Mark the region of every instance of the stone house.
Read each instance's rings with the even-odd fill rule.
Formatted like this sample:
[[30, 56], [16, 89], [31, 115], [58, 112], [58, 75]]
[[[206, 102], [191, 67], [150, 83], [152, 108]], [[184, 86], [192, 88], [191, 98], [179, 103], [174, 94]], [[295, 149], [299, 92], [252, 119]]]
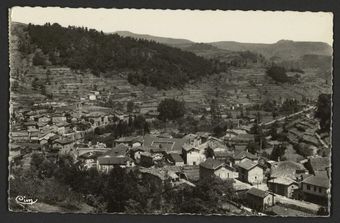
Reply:
[[269, 193], [269, 192], [258, 189], [254, 187], [253, 187], [247, 191], [246, 196], [246, 200], [249, 207], [257, 211], [263, 211], [267, 208], [272, 206], [275, 205], [275, 197]]
[[130, 167], [136, 166], [135, 165], [132, 159], [128, 157], [124, 156], [99, 156], [97, 160], [97, 169], [102, 172], [107, 173], [115, 167], [119, 166], [119, 167], [123, 168]]
[[234, 168], [225, 164], [226, 163], [210, 158], [208, 158], [198, 166], [201, 168], [199, 169], [200, 179], [206, 179], [211, 177], [214, 176], [220, 177], [222, 179], [233, 179], [238, 177], [238, 175]]
[[298, 183], [294, 180], [290, 178], [284, 177], [278, 177], [280, 178], [276, 178], [268, 180], [267, 184], [270, 191], [276, 194], [277, 194], [288, 197], [289, 198], [293, 198], [296, 191], [297, 189], [298, 191], [299, 187]]
[[260, 184], [263, 182], [264, 176], [264, 171], [258, 164], [254, 162], [249, 160], [246, 160], [237, 164], [237, 170], [238, 168], [239, 175], [238, 179], [241, 181], [249, 183], [253, 185], [256, 184]]
[[330, 182], [328, 177], [324, 176], [311, 176], [304, 179], [301, 183], [301, 190], [303, 195], [302, 195], [304, 200], [323, 205], [327, 206], [328, 204], [328, 198], [330, 194], [329, 187], [330, 189]]
[[204, 162], [205, 158], [201, 151], [197, 148], [193, 146], [186, 144], [184, 144], [182, 149], [182, 153], [185, 165], [199, 165], [203, 160]]
[[180, 154], [176, 153], [169, 153], [167, 157], [169, 162], [176, 166], [184, 166], [184, 161]]

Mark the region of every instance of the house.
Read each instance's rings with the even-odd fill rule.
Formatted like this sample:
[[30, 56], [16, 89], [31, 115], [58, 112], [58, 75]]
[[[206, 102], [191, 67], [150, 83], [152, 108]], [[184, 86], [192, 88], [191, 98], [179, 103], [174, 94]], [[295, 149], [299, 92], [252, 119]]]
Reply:
[[52, 117], [52, 122], [55, 123], [66, 122], [67, 120], [66, 116], [64, 114], [60, 113], [54, 113]]
[[88, 94], [88, 97], [90, 101], [92, 101], [96, 100], [96, 95], [92, 93]]
[[180, 184], [180, 178], [174, 171], [161, 168], [140, 168], [139, 170], [140, 174], [140, 178], [146, 182], [148, 182], [147, 185], [149, 185], [151, 189], [152, 188], [157, 191], [157, 190], [162, 191], [164, 186], [165, 186], [165, 183], [169, 183], [169, 185], [174, 186]]
[[199, 171], [200, 177], [200, 179], [206, 179], [215, 176], [219, 177], [222, 179], [233, 179], [238, 177], [238, 175], [234, 168], [233, 168], [218, 160], [213, 159], [211, 158], [207, 158], [204, 162], [200, 163], [199, 167], [200, 167]]
[[305, 162], [305, 167], [306, 167], [310, 174], [318, 174], [318, 173], [327, 171], [330, 167], [330, 158], [328, 157], [310, 157], [306, 163]]
[[143, 145], [143, 138], [141, 137], [136, 137], [130, 136], [132, 137], [122, 137], [118, 139], [114, 140], [114, 146], [116, 146], [118, 144], [125, 144], [126, 146], [135, 147], [139, 147]]
[[184, 166], [184, 161], [180, 154], [176, 153], [170, 153], [169, 152], [168, 157], [169, 162], [176, 166]]
[[38, 142], [39, 140], [39, 130], [35, 129], [35, 130], [28, 131], [29, 133], [30, 142]]
[[298, 183], [294, 180], [290, 178], [284, 177], [277, 177], [279, 178], [275, 178], [268, 180], [267, 184], [270, 191], [276, 194], [277, 194], [288, 197], [289, 198], [293, 198], [294, 195], [297, 189], [298, 191], [299, 187]]
[[98, 157], [97, 162], [97, 169], [102, 172], [107, 173], [115, 167], [120, 166], [118, 167], [124, 168], [129, 167], [133, 167], [134, 165], [134, 163], [132, 159], [128, 157], [124, 156], [103, 156], [105, 155]]
[[300, 174], [304, 174], [308, 172], [307, 171], [305, 167], [301, 164], [293, 161], [288, 161], [280, 161], [272, 164], [271, 166], [271, 170], [270, 177], [273, 178], [278, 178], [283, 177], [287, 178], [296, 179], [296, 176]]
[[239, 175], [238, 179], [241, 181], [249, 183], [253, 185], [254, 184], [260, 184], [263, 182], [264, 176], [264, 170], [256, 163], [250, 160], [246, 160], [237, 164], [237, 170], [238, 168]]
[[[52, 142], [52, 149], [55, 151], [69, 151], [73, 148], [74, 142], [71, 140], [65, 140], [57, 139]], [[52, 136], [50, 139], [53, 138]]]
[[97, 161], [98, 157], [102, 156], [103, 152], [97, 151], [91, 151], [84, 153], [78, 156], [77, 158], [81, 163], [83, 169], [85, 170], [89, 169], [93, 167], [96, 167], [97, 163]]
[[56, 124], [57, 128], [57, 130], [58, 134], [63, 135], [65, 134], [68, 129], [69, 131], [69, 128], [70, 124], [66, 122], [60, 122]]
[[259, 211], [263, 211], [267, 208], [275, 205], [275, 197], [271, 194], [269, 192], [258, 189], [254, 187], [253, 187], [247, 191], [246, 195], [246, 199], [248, 206], [255, 210]]
[[123, 144], [120, 144], [115, 147], [109, 150], [102, 155], [108, 157], [121, 156], [127, 156], [129, 150], [129, 146], [128, 148], [127, 146]]
[[89, 120], [93, 127], [98, 127], [104, 125], [106, 125], [110, 123], [109, 116], [102, 112], [92, 112], [86, 116]]
[[241, 129], [229, 129], [225, 131], [227, 132], [226, 133], [224, 137], [226, 141], [227, 140], [233, 138], [239, 135], [244, 134], [244, 135], [248, 133], [245, 130]]
[[255, 142], [255, 138], [253, 134], [241, 134], [239, 135], [238, 135], [232, 138], [230, 138], [230, 142], [234, 143], [232, 144], [247, 145], [252, 142]]
[[183, 144], [182, 152], [183, 158], [186, 165], [199, 165], [203, 160], [204, 162], [205, 158], [201, 151], [196, 147], [193, 146], [189, 144], [185, 144], [184, 146]]
[[27, 122], [26, 122], [23, 124], [27, 130], [28, 131], [33, 131], [37, 130], [37, 123], [34, 121], [29, 121]]
[[328, 198], [330, 194], [330, 181], [328, 177], [326, 176], [311, 176], [304, 179], [301, 183], [301, 190], [303, 194], [303, 196], [302, 194], [304, 200], [319, 204], [326, 206], [328, 205]]
[[223, 141], [217, 138], [213, 137], [209, 136], [211, 137], [207, 137], [209, 138], [205, 140], [205, 142], [198, 145], [197, 148], [202, 151], [203, 150], [207, 149], [208, 148], [215, 150], [216, 149], [227, 149], [227, 147]]
[[233, 160], [232, 158], [233, 154], [232, 152], [226, 149], [215, 149], [214, 152], [214, 158], [223, 162], [227, 163], [232, 164], [232, 160]]
[[52, 119], [50, 117], [46, 115], [43, 115], [38, 118], [38, 123], [44, 124], [42, 123], [47, 123]]
[[257, 162], [258, 158], [257, 156], [253, 154], [248, 152], [249, 151], [242, 151], [240, 152], [233, 157], [234, 163], [235, 164], [237, 164], [246, 160], [251, 160], [249, 161]]

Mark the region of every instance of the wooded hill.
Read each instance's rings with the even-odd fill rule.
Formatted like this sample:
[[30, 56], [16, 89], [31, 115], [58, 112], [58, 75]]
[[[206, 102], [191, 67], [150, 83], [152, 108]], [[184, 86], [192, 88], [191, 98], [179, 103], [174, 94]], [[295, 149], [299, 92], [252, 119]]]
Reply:
[[73, 69], [80, 70], [90, 69], [95, 75], [104, 74], [109, 77], [111, 71], [125, 71], [129, 74], [128, 77], [129, 82], [136, 85], [140, 83], [149, 86], [153, 86], [161, 89], [165, 89], [173, 87], [180, 88], [184, 86], [189, 80], [198, 79], [203, 76], [216, 73], [226, 68], [225, 64], [217, 61], [205, 59], [190, 52], [188, 52], [152, 41], [138, 39], [127, 37], [122, 37], [116, 34], [106, 34], [95, 30], [82, 27], [76, 27], [70, 26], [66, 28], [55, 23], [53, 24], [48, 23], [42, 26], [38, 25], [28, 24], [24, 31], [28, 35], [20, 41], [19, 50], [25, 54], [34, 54], [33, 61], [34, 65], [56, 65], [67, 66]]

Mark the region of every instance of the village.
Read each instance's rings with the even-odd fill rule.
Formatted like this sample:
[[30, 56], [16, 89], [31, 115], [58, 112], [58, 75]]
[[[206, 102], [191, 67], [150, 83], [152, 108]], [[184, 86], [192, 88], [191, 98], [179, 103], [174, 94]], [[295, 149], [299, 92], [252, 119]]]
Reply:
[[[216, 48], [193, 43], [192, 47], [199, 51], [199, 55], [166, 44], [110, 34], [82, 27], [63, 27], [58, 24], [47, 23], [43, 26], [19, 23], [13, 23], [11, 28], [10, 49], [9, 165], [9, 205], [13, 210], [84, 213], [211, 214], [255, 216], [329, 216], [331, 193], [331, 151], [332, 147], [331, 116], [332, 75], [326, 59], [332, 60], [328, 54], [315, 58], [305, 49], [316, 43], [279, 41], [272, 46], [278, 47], [285, 46], [282, 55], [289, 54], [286, 61], [274, 56], [264, 59], [261, 53], [216, 49], [223, 54], [220, 58], [204, 58], [199, 56]], [[33, 205], [19, 205], [14, 201], [17, 195], [26, 196], [40, 201]], [[306, 55], [316, 61], [303, 61]]]
[[[222, 100], [220, 107], [226, 114], [223, 118], [228, 119], [234, 124], [224, 131], [222, 137], [216, 137], [210, 132], [179, 132], [170, 126], [160, 129], [155, 128], [152, 124], [160, 114], [157, 110], [160, 100], [167, 98], [182, 98], [187, 104], [200, 105], [202, 110], [207, 112], [211, 109], [200, 94], [209, 94], [200, 90], [191, 90], [187, 96], [177, 91], [169, 91], [150, 99], [137, 88], [133, 89], [121, 78], [111, 81], [116, 85], [115, 90], [111, 92], [92, 78], [86, 78], [90, 83], [81, 83], [86, 86], [76, 87], [75, 80], [68, 80], [63, 76], [57, 76], [71, 71], [67, 68], [48, 68], [51, 87], [46, 87], [47, 95], [51, 94], [50, 99], [36, 98], [35, 102], [26, 107], [25, 95], [14, 96], [11, 112], [10, 147], [9, 159], [12, 168], [29, 168], [32, 154], [41, 154], [56, 163], [61, 155], [69, 155], [82, 171], [94, 169], [102, 173], [109, 173], [113, 168], [137, 169], [143, 178], [160, 188], [169, 181], [173, 187], [180, 185], [195, 187], [196, 183], [213, 176], [225, 180], [232, 180], [236, 198], [226, 203], [226, 209], [235, 214], [245, 211], [250, 214], [266, 215], [309, 216], [319, 215], [327, 210], [330, 196], [330, 134], [318, 134], [319, 124], [313, 115], [316, 109], [315, 102], [311, 100], [303, 104], [300, 110], [290, 114], [274, 116], [261, 110], [261, 121], [257, 116], [259, 112], [243, 112], [243, 108], [258, 103], [257, 93], [233, 90], [227, 93], [236, 97], [230, 96], [227, 102]], [[138, 115], [142, 115], [152, 128], [145, 131], [122, 136], [112, 137], [109, 141], [104, 139], [110, 138], [110, 131], [98, 131], [112, 125], [129, 121]], [[250, 147], [257, 139], [257, 135], [250, 130], [256, 126], [263, 128], [263, 139], [267, 144], [258, 151], [250, 151]], [[246, 101], [241, 106], [239, 98], [244, 95]], [[278, 155], [273, 155], [284, 145], [285, 149]], [[126, 108], [133, 101], [134, 108]], [[276, 131], [275, 136], [271, 129], [275, 125]], [[286, 137], [276, 137], [284, 132]], [[202, 113], [196, 112], [196, 116], [201, 117]], [[214, 89], [210, 94], [217, 94]], [[60, 89], [62, 83], [66, 84]]]

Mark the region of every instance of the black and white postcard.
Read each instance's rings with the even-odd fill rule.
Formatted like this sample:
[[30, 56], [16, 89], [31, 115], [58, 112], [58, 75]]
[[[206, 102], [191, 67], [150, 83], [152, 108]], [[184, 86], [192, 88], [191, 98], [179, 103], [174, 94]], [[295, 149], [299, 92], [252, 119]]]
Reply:
[[289, 216], [308, 217], [329, 216], [331, 192], [332, 102], [333, 14], [328, 12], [196, 10], [168, 10], [41, 7], [14, 7], [9, 10], [9, 41], [10, 87], [8, 207], [13, 212], [43, 212], [101, 214], [117, 213], [124, 214], [183, 214], [241, 216]]

